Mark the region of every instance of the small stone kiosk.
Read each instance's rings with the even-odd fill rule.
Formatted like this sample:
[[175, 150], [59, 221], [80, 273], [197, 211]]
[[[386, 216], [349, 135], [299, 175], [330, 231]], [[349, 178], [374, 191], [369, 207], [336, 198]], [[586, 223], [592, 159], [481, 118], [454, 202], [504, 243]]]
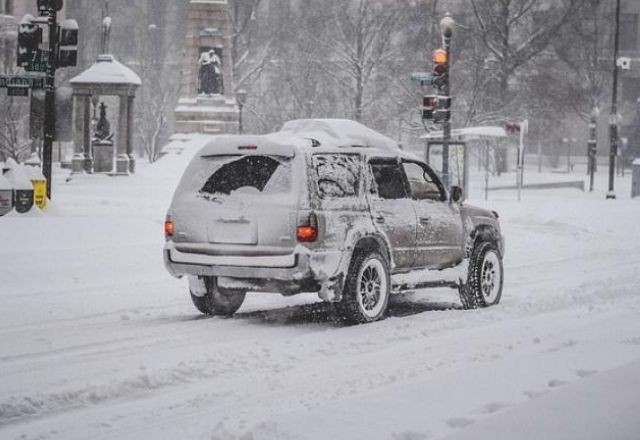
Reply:
[[234, 94], [232, 64], [230, 45], [231, 31], [227, 8], [227, 0], [190, 0], [188, 13], [186, 45], [184, 53], [180, 98], [175, 113], [175, 130], [179, 133], [193, 133], [222, 134], [237, 133], [239, 129], [239, 109]]
[[[135, 158], [133, 150], [133, 120], [134, 100], [141, 81], [138, 75], [130, 69], [116, 60], [109, 52], [109, 36], [111, 20], [108, 16], [103, 22], [103, 38], [102, 53], [90, 68], [70, 80], [74, 98], [74, 154], [71, 167], [73, 172], [107, 172], [119, 175], [127, 175], [135, 171]], [[119, 108], [115, 145], [109, 135], [98, 137], [92, 123], [91, 110], [92, 100], [96, 106], [100, 96], [115, 96], [119, 98]], [[101, 104], [101, 114], [104, 108]], [[118, 152], [114, 152], [114, 145]]]

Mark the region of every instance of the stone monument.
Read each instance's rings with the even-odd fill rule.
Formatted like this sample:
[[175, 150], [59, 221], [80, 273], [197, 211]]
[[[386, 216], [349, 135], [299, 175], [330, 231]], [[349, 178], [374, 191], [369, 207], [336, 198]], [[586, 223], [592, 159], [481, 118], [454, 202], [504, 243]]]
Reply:
[[[115, 175], [127, 175], [135, 171], [135, 158], [133, 146], [134, 114], [134, 102], [137, 90], [142, 84], [139, 76], [126, 66], [117, 61], [110, 52], [109, 39], [112, 20], [107, 15], [103, 21], [102, 46], [101, 54], [93, 65], [69, 81], [73, 90], [75, 127], [74, 134], [74, 154], [71, 167], [73, 172], [110, 172]], [[111, 140], [111, 133], [105, 133], [105, 139], [100, 140], [108, 143], [94, 142], [95, 133], [92, 133], [91, 114], [91, 100], [101, 96], [118, 96], [119, 104], [115, 144]], [[104, 112], [103, 131], [111, 131], [106, 125], [106, 106]], [[98, 168], [95, 170], [94, 155], [98, 151]], [[97, 146], [98, 150], [93, 150]]]
[[239, 129], [239, 109], [234, 95], [232, 82], [233, 78], [230, 41], [231, 31], [227, 9], [227, 0], [190, 0], [188, 13], [186, 44], [183, 57], [180, 100], [175, 111], [175, 130], [179, 133], [205, 133], [210, 134], [237, 133]]

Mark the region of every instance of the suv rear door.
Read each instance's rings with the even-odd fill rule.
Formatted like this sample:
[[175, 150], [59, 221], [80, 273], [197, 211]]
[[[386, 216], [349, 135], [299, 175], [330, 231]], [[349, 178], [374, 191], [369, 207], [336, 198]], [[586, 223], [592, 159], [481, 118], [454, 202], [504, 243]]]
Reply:
[[296, 244], [296, 228], [299, 194], [296, 188], [304, 188], [303, 178], [296, 163], [305, 159], [292, 155], [259, 154], [259, 148], [247, 154], [229, 155], [213, 155], [197, 157], [187, 170], [174, 198], [171, 211], [175, 227], [174, 241], [179, 251], [217, 255], [256, 256], [283, 255], [292, 253]]
[[372, 218], [375, 224], [385, 235], [389, 241], [396, 268], [400, 269], [413, 267], [415, 255], [416, 225], [416, 215], [404, 172], [400, 163], [397, 159], [379, 158], [372, 158], [369, 163], [370, 177], [370, 205]]
[[417, 220], [416, 256], [414, 266], [419, 267], [439, 268], [451, 266], [462, 260], [464, 251], [463, 228], [459, 205], [448, 200], [447, 194], [442, 183], [437, 176], [427, 165], [420, 162], [404, 160], [402, 166], [407, 176]]

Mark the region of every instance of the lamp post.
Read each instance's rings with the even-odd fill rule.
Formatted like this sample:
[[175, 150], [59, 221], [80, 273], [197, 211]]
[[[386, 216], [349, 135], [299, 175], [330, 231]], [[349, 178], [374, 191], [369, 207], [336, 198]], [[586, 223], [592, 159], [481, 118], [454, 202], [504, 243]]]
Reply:
[[567, 148], [568, 146], [567, 155], [567, 172], [571, 174], [572, 168], [571, 156], [572, 152], [572, 145], [576, 143], [578, 141], [574, 138], [570, 138], [569, 140], [568, 138]]
[[[455, 22], [448, 12], [440, 22], [440, 29], [442, 37], [443, 47], [446, 54], [445, 79], [441, 91], [447, 101], [451, 104], [450, 65], [451, 67], [450, 54], [450, 48], [451, 40], [455, 27]], [[449, 148], [451, 136], [451, 123], [449, 118], [445, 118], [443, 122], [443, 151], [442, 174], [445, 186], [448, 190], [450, 185], [449, 172]]]
[[620, 0], [616, 0], [615, 29], [614, 45], [613, 68], [613, 85], [612, 100], [609, 131], [610, 137], [609, 177], [609, 185], [606, 199], [615, 199], [616, 197], [614, 190], [615, 168], [615, 164], [618, 146], [617, 96], [618, 82], [618, 71], [619, 37], [619, 29], [621, 6]]
[[248, 94], [246, 90], [242, 89], [241, 89], [236, 92], [236, 98], [238, 103], [239, 111], [239, 134], [243, 134], [243, 108], [246, 102], [247, 96]]
[[589, 134], [588, 149], [588, 162], [589, 184], [589, 190], [591, 193], [594, 189], [594, 176], [596, 167], [597, 139], [597, 120], [600, 112], [598, 107], [595, 104], [591, 112], [591, 120], [589, 126], [590, 136]]

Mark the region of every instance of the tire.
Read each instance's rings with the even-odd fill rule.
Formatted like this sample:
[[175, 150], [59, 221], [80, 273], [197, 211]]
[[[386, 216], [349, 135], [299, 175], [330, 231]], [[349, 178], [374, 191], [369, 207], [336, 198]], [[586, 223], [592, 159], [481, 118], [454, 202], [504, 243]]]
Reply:
[[206, 277], [205, 282], [207, 293], [203, 296], [197, 296], [190, 292], [192, 301], [197, 310], [206, 315], [215, 316], [231, 316], [240, 308], [246, 296], [246, 291], [242, 290], [235, 290], [219, 288], [215, 277]]
[[383, 256], [376, 252], [369, 252], [357, 250], [352, 259], [346, 279], [342, 301], [336, 304], [337, 311], [341, 318], [347, 322], [356, 324], [372, 322], [382, 319], [386, 311], [390, 294], [390, 285], [389, 264]]
[[504, 273], [502, 259], [500, 253], [495, 244], [488, 242], [479, 242], [473, 249], [469, 262], [468, 275], [467, 282], [459, 288], [461, 302], [464, 309], [484, 308], [498, 304], [501, 298], [504, 280]]

